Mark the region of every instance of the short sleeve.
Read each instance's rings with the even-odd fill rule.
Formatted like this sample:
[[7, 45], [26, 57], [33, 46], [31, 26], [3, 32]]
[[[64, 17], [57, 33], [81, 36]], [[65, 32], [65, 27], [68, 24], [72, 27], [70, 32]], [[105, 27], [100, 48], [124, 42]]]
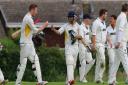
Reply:
[[95, 20], [92, 25], [92, 35], [96, 35], [97, 27], [97, 22]]

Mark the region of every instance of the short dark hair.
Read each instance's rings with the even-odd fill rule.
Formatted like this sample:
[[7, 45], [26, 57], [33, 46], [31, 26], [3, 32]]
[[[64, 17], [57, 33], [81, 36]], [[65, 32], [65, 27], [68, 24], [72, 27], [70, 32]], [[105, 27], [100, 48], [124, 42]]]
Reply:
[[91, 14], [84, 14], [83, 17], [83, 19], [91, 19], [93, 18], [89, 15]]
[[29, 7], [29, 11], [31, 11], [31, 10], [36, 8], [39, 7], [35, 4], [31, 4]]
[[121, 11], [123, 12], [127, 12], [128, 10], [128, 4], [126, 3], [122, 5], [122, 7]]
[[118, 16], [114, 15], [109, 16], [114, 18], [115, 21], [117, 18], [117, 17]]
[[107, 10], [105, 9], [101, 9], [99, 12], [99, 16], [101, 16], [107, 12]]

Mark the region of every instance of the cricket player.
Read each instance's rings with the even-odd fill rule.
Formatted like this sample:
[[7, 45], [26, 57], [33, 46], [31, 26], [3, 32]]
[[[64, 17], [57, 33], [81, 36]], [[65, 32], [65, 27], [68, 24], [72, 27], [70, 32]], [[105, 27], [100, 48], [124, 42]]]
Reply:
[[108, 79], [109, 77], [108, 82], [111, 80], [110, 76], [112, 75], [110, 74], [113, 69], [112, 65], [113, 65], [115, 60], [114, 60], [116, 56], [116, 51], [115, 47], [116, 43], [116, 37], [117, 31], [115, 27], [116, 23], [117, 16], [115, 15], [111, 15], [110, 20], [110, 24], [107, 28], [107, 48], [109, 60], [109, 75]]
[[68, 14], [68, 23], [67, 23], [64, 25], [58, 30], [56, 30], [56, 29], [52, 27], [52, 30], [56, 33], [60, 35], [63, 33], [65, 33], [65, 55], [66, 59], [67, 71], [67, 78], [66, 85], [73, 85], [74, 83], [74, 72], [76, 65], [77, 58], [79, 50], [78, 45], [78, 40], [80, 40], [82, 38], [79, 34], [79, 27], [80, 27], [78, 23], [76, 21], [76, 15], [74, 11], [70, 11]]
[[[4, 79], [4, 76], [2, 71], [0, 67], [0, 85], [5, 85], [7, 82], [8, 81]], [[2, 51], [3, 47], [3, 46], [0, 42], [0, 51]]]
[[4, 81], [4, 76], [0, 67], [0, 85], [2, 85]]
[[121, 62], [123, 66], [126, 73], [127, 78], [128, 76], [128, 60], [127, 51], [126, 44], [127, 46], [127, 41], [126, 37], [128, 36], [125, 36], [125, 32], [126, 32], [128, 33], [127, 31], [126, 31], [128, 22], [127, 21], [128, 8], [128, 4], [123, 4], [122, 7], [121, 12], [118, 17], [116, 23], [117, 34], [116, 39], [116, 44], [115, 48], [117, 49], [116, 54], [117, 54], [114, 60], [115, 61], [113, 65], [112, 66], [113, 69], [112, 70], [110, 73], [110, 79], [109, 77], [110, 82], [109, 80], [109, 85], [115, 85], [116, 81], [116, 77], [117, 71], [119, 67], [120, 63]]
[[99, 12], [99, 17], [93, 22], [92, 29], [92, 42], [93, 46], [92, 47], [95, 52], [96, 49], [96, 62], [95, 77], [95, 82], [98, 83], [103, 83], [103, 79], [102, 81], [104, 70], [105, 72], [105, 47], [106, 37], [107, 33], [106, 28], [105, 20], [107, 16], [107, 10], [105, 9], [101, 9]]
[[[89, 82], [86, 80], [86, 77], [87, 73], [88, 73], [95, 62], [95, 60], [93, 60], [91, 52], [87, 46], [85, 46], [80, 40], [79, 49], [79, 54], [80, 66], [79, 70], [80, 76], [80, 82], [85, 83]], [[83, 17], [83, 21], [80, 27], [80, 35], [82, 36], [84, 43], [90, 47], [91, 47], [90, 44], [91, 46], [90, 32], [91, 18], [92, 17], [88, 14], [85, 14]]]
[[32, 39], [33, 34], [38, 33], [40, 33], [46, 26], [47, 28], [48, 22], [48, 21], [43, 24], [40, 28], [36, 28], [36, 26], [34, 24], [33, 17], [37, 15], [38, 8], [36, 4], [31, 4], [29, 7], [29, 11], [25, 16], [23, 19], [22, 25], [21, 28], [20, 46], [20, 64], [18, 65], [17, 72], [17, 77], [15, 85], [21, 85], [22, 78], [26, 67], [27, 62], [28, 58], [31, 62], [32, 64], [32, 69], [34, 73], [37, 78], [38, 82], [37, 85], [44, 85], [48, 82], [46, 81], [42, 81], [42, 77], [40, 67], [39, 59], [35, 51], [34, 45]]

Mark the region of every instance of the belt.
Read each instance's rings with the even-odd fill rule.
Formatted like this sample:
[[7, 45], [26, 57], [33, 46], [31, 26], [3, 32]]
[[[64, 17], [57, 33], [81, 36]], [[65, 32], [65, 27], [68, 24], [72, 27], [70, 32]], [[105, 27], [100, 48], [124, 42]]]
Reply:
[[19, 43], [22, 44], [34, 44], [32, 43]]
[[110, 35], [116, 35], [116, 33], [110, 33]]
[[89, 35], [89, 33], [86, 33], [86, 35]]
[[106, 31], [106, 29], [101, 30], [104, 31]]

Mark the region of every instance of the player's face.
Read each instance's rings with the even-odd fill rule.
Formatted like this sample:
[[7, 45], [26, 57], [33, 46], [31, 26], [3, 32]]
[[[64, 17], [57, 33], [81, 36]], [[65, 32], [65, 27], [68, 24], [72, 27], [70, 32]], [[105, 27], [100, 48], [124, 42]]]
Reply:
[[32, 16], [36, 16], [38, 13], [38, 11], [37, 6], [36, 8], [32, 9]]
[[88, 19], [88, 25], [91, 25], [91, 19]]
[[75, 20], [74, 21], [74, 17], [68, 17], [68, 22], [72, 24], [73, 24]]
[[84, 23], [88, 25], [91, 25], [91, 19], [84, 19]]
[[110, 17], [110, 24], [112, 25], [116, 23], [116, 20], [112, 17]]
[[128, 11], [127, 10], [126, 15], [128, 15]]
[[105, 14], [103, 15], [103, 19], [104, 21], [107, 17], [108, 13], [106, 11]]

